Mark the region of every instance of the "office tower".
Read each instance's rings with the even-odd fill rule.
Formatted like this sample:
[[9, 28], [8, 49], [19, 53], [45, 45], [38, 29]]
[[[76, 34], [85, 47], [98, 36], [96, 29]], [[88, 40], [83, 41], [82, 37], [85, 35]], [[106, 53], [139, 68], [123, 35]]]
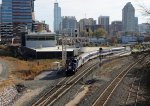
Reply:
[[55, 3], [54, 4], [54, 32], [56, 33], [60, 33], [60, 29], [61, 17], [61, 9], [58, 4], [57, 2]]
[[34, 0], [2, 0], [1, 17], [1, 21], [3, 30], [1, 31], [3, 31], [3, 35], [12, 36], [12, 35], [15, 36], [20, 36], [21, 32], [24, 32], [26, 26], [29, 30], [32, 30], [32, 26], [34, 19]]
[[73, 16], [64, 16], [63, 18], [62, 16], [61, 28], [61, 32], [69, 35], [69, 36], [73, 36], [77, 27], [77, 21], [75, 17]]
[[81, 19], [79, 22], [79, 26], [78, 26], [80, 31], [86, 30], [86, 26], [92, 26], [96, 25], [96, 20], [95, 20], [92, 18], [86, 19], [88, 18], [83, 18], [85, 19]]
[[1, 3], [0, 5], [0, 25], [1, 23]]
[[113, 21], [111, 22], [110, 31], [110, 35], [115, 36], [117, 35], [117, 33], [122, 31], [122, 21]]
[[135, 32], [138, 32], [139, 31], [138, 24], [138, 17], [135, 17]]
[[99, 16], [98, 19], [98, 24], [104, 26], [104, 28], [107, 32], [108, 34], [109, 32], [109, 16]]
[[0, 42], [1, 40], [1, 1], [0, 3]]
[[24, 24], [28, 25], [29, 29], [33, 28], [32, 27], [32, 24], [34, 19], [33, 15], [34, 11], [34, 1], [32, 0], [13, 0], [12, 5], [12, 11], [13, 15], [12, 16], [13, 20], [13, 24], [18, 26], [18, 24]]
[[35, 21], [34, 24], [34, 32], [41, 32], [45, 31], [43, 32], [47, 31], [45, 32], [50, 32], [49, 27], [49, 25], [44, 22], [46, 21], [38, 22], [40, 21]]
[[142, 34], [148, 34], [146, 35], [150, 34], [150, 24], [148, 23], [141, 23], [143, 24], [139, 24], [139, 32]]
[[137, 31], [138, 27], [137, 29], [138, 25], [138, 19], [139, 18], [135, 17], [135, 10], [132, 4], [130, 3], [132, 2], [128, 2], [124, 7], [122, 11], [122, 15], [123, 29], [124, 32], [133, 32]]
[[12, 0], [7, 1], [9, 0], [2, 0], [1, 11], [1, 35], [4, 36], [13, 36], [13, 32], [12, 21]]

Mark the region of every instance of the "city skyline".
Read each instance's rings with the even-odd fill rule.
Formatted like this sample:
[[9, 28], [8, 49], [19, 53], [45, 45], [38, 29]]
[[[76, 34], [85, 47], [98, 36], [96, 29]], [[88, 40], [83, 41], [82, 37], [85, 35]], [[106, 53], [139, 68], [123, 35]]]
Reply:
[[[139, 23], [147, 22], [146, 21], [147, 18], [143, 17], [141, 12], [138, 10], [140, 9], [139, 5], [142, 4], [146, 5], [147, 7], [149, 6], [148, 2], [150, 2], [150, 0], [141, 0], [143, 1], [137, 0], [116, 0], [115, 2], [112, 0], [107, 0], [103, 1], [95, 0], [95, 2], [91, 1], [92, 0], [87, 0], [86, 2], [82, 0], [74, 0], [76, 1], [68, 0], [57, 0], [59, 4], [59, 5], [62, 9], [62, 16], [74, 16], [76, 17], [78, 21], [83, 18], [93, 18], [97, 20], [100, 15], [106, 16], [110, 16], [110, 22], [113, 21], [118, 20], [122, 20], [122, 10], [126, 3], [131, 1], [136, 10], [136, 16], [140, 17], [139, 18]], [[39, 20], [45, 20], [47, 24], [51, 25], [50, 26], [50, 29], [53, 30], [53, 9], [55, 0], [36, 0], [35, 3], [35, 11], [36, 19]], [[86, 13], [86, 17], [85, 15]], [[107, 5], [104, 5], [105, 4]], [[94, 6], [91, 6], [92, 5]], [[43, 7], [45, 8], [42, 8]], [[93, 12], [94, 11], [96, 12]]]
[[[113, 21], [121, 21], [122, 19], [122, 10], [125, 5], [127, 2], [131, 2], [135, 8], [136, 12], [136, 14], [135, 16], [139, 18], [139, 24], [142, 23], [147, 22], [147, 17], [142, 16], [142, 12], [141, 14], [139, 5], [142, 4], [142, 5], [144, 4], [147, 8], [148, 6], [149, 8], [150, 4], [148, 4], [150, 1], [150, 0], [120, 0], [116, 0], [115, 2], [112, 0], [107, 0], [103, 1], [95, 0], [94, 2], [90, 0], [87, 0], [86, 2], [82, 0], [74, 0], [76, 1], [68, 0], [57, 0], [59, 4], [59, 5], [62, 9], [62, 16], [75, 16], [78, 21], [81, 19], [86, 18], [93, 18], [96, 20], [98, 20], [98, 17], [102, 15], [103, 16], [110, 16], [110, 23]], [[53, 31], [53, 23], [54, 19], [53, 12], [54, 4], [56, 0], [36, 0], [35, 3], [35, 19], [38, 20], [42, 21], [45, 20], [47, 24], [49, 24], [51, 30]], [[1, 0], [0, 1], [1, 3]], [[92, 5], [94, 6], [91, 6]]]

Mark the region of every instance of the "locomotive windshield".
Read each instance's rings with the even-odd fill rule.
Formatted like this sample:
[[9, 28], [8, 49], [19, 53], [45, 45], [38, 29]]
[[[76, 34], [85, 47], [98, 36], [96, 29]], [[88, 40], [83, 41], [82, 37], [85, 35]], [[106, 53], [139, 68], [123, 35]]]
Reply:
[[77, 60], [75, 59], [71, 61], [74, 63], [77, 63]]

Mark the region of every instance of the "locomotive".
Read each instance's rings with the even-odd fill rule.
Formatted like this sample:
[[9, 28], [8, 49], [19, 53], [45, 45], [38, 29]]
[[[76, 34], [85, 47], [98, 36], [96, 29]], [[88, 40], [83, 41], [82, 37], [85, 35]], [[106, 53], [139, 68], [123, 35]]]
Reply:
[[102, 50], [101, 52], [98, 50], [86, 53], [84, 53], [77, 57], [70, 59], [70, 60], [67, 65], [66, 71], [66, 75], [71, 75], [75, 74], [77, 70], [87, 62], [90, 60], [94, 59], [95, 58], [96, 58], [101, 55], [103, 57], [117, 53], [122, 52], [126, 51], [125, 50], [125, 47], [119, 47], [117, 48], [113, 48], [109, 50]]

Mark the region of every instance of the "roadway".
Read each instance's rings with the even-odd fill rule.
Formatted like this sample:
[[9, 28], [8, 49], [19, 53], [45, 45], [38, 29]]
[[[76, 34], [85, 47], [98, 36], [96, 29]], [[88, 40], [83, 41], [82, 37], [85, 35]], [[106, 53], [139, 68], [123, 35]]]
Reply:
[[2, 68], [3, 70], [2, 64], [0, 64], [0, 75], [2, 72]]
[[9, 74], [8, 69], [8, 64], [2, 60], [0, 60], [0, 81], [3, 80], [7, 79]]

